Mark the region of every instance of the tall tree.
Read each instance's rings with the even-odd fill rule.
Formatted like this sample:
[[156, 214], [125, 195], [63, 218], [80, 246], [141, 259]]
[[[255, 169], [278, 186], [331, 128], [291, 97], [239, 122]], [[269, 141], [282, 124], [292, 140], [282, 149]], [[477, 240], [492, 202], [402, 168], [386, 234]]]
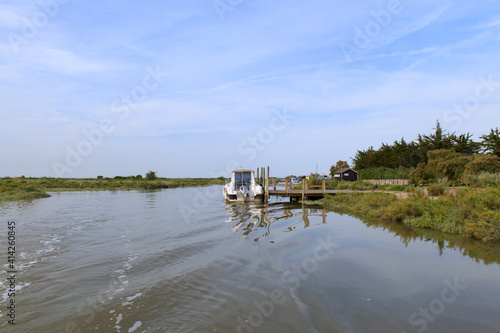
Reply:
[[495, 129], [491, 129], [491, 131], [488, 135], [484, 135], [479, 138], [482, 139], [481, 144], [483, 148], [483, 152], [493, 155], [499, 156], [500, 158], [500, 132], [498, 127]]
[[451, 136], [453, 143], [453, 147], [457, 153], [463, 154], [468, 156], [477, 154], [481, 148], [481, 144], [472, 140], [472, 135], [470, 133], [464, 134], [457, 136], [453, 133]]
[[439, 122], [440, 121], [436, 121], [436, 125], [435, 132], [431, 134], [427, 135], [419, 135], [418, 141], [429, 150], [446, 149], [452, 148], [453, 144], [452, 136], [448, 133], [444, 132]]
[[330, 173], [332, 176], [334, 172], [340, 169], [346, 168], [350, 168], [349, 163], [348, 165], [347, 161], [346, 161], [338, 160], [334, 167], [333, 164], [330, 169]]

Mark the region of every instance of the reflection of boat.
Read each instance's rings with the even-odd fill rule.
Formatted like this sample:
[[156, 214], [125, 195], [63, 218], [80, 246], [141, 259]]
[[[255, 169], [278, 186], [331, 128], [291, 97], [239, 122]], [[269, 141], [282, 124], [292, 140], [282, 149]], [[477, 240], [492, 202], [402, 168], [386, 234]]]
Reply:
[[238, 201], [242, 202], [251, 201], [262, 201], [264, 196], [264, 192], [262, 186], [255, 182], [254, 171], [249, 169], [238, 169], [232, 171], [231, 176], [231, 182], [225, 185], [223, 192], [224, 198], [229, 201]]
[[264, 237], [270, 236], [272, 230], [280, 231], [280, 233], [303, 229], [313, 226], [326, 223], [326, 211], [324, 207], [316, 206], [312, 207], [293, 203], [285, 203], [277, 202], [268, 204], [257, 202], [244, 203], [226, 202], [224, 204], [228, 214], [226, 222], [232, 224], [232, 231], [241, 233], [241, 238], [248, 237], [251, 233], [256, 236], [255, 241], [259, 241]]

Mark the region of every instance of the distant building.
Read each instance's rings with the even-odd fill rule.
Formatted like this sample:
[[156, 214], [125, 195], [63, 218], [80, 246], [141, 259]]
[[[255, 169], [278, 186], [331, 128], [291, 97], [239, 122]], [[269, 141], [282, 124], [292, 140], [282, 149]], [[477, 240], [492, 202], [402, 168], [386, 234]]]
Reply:
[[335, 180], [355, 181], [359, 180], [359, 173], [354, 170], [350, 168], [344, 168], [336, 171], [335, 171], [333, 175]]
[[102, 179], [105, 177], [101, 175], [100, 175], [96, 177], [98, 178], [96, 179]]

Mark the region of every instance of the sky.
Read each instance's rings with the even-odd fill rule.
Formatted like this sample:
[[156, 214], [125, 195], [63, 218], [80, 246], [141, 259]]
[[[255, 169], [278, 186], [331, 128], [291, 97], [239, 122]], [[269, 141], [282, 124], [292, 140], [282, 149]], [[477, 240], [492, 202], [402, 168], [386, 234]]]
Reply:
[[269, 166], [273, 177], [294, 174], [326, 173], [339, 159], [351, 162], [357, 151], [403, 138], [408, 141], [432, 132], [438, 119], [446, 131], [473, 134], [476, 140], [500, 124], [500, 2], [496, 0], [460, 1], [420, 0], [362, 0], [350, 2], [335, 0], [296, 1], [242, 0], [150, 0], [146, 1], [44, 0], [39, 1], [3, 0], [0, 5], [0, 176], [63, 177], [108, 177], [144, 174], [151, 170], [161, 177], [226, 177], [232, 169]]

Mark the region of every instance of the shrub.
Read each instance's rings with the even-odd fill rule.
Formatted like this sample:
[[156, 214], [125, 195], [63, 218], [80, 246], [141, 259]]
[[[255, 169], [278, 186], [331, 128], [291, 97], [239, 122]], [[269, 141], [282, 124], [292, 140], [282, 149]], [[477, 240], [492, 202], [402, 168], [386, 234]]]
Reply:
[[438, 185], [440, 185], [444, 187], [449, 187], [451, 184], [448, 178], [449, 177], [443, 177], [438, 179]]
[[500, 173], [493, 173], [483, 172], [477, 175], [467, 174], [463, 176], [463, 182], [468, 185], [474, 187], [482, 187], [480, 188], [489, 187], [500, 187]]
[[428, 190], [429, 195], [434, 196], [436, 196], [443, 195], [445, 191], [443, 186], [439, 185], [431, 185], [427, 187], [427, 192]]
[[393, 191], [406, 191], [408, 188], [408, 186], [404, 185], [390, 185], [388, 188], [388, 190]]
[[388, 168], [386, 167], [370, 168], [359, 170], [360, 178], [363, 179], [408, 179], [411, 172], [414, 168], [407, 168], [400, 166], [399, 168], [395, 169]]
[[156, 172], [152, 171], [149, 171], [146, 175], [146, 179], [149, 180], [156, 180], [157, 178]]
[[500, 159], [498, 156], [492, 155], [479, 154], [472, 157], [471, 161], [465, 166], [464, 174], [477, 175], [484, 172], [491, 173], [496, 173], [500, 172]]

